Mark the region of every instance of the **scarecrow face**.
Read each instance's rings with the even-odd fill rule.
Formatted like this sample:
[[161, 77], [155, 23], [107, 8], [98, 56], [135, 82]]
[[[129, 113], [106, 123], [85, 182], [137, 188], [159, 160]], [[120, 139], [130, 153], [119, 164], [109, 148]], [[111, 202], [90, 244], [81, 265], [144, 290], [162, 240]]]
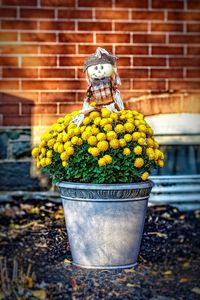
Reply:
[[112, 65], [108, 63], [109, 64], [101, 64], [93, 65], [89, 67], [88, 66], [87, 72], [88, 70], [88, 75], [89, 75], [91, 79], [103, 79], [105, 77], [110, 77], [112, 75], [113, 71], [113, 65]]

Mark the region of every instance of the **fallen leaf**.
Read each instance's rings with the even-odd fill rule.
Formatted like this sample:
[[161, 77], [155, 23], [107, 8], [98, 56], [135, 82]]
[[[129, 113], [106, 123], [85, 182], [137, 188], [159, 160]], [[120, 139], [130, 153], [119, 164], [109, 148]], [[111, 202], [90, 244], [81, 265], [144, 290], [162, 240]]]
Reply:
[[198, 287], [196, 287], [191, 290], [191, 291], [197, 294], [200, 294], [200, 288]]
[[149, 232], [148, 235], [155, 235], [159, 237], [167, 238], [167, 234], [158, 232]]
[[162, 273], [164, 276], [171, 276], [172, 275], [172, 271], [170, 270], [166, 271]]
[[32, 294], [40, 300], [45, 300], [46, 298], [46, 291], [43, 289], [38, 290], [32, 291]]
[[28, 288], [32, 288], [33, 286], [33, 281], [32, 277], [29, 277], [29, 276], [25, 278], [26, 283], [28, 287]]
[[140, 288], [140, 285], [136, 284], [133, 284], [129, 283], [125, 286], [129, 287], [133, 287]]
[[181, 283], [186, 283], [190, 280], [187, 278], [182, 278], [178, 281]]
[[182, 265], [183, 269], [188, 269], [190, 267], [190, 263], [188, 262], [186, 262]]
[[124, 272], [127, 273], [135, 273], [135, 270], [133, 269], [125, 269]]
[[71, 263], [73, 262], [67, 259], [64, 259], [64, 263], [72, 264]]

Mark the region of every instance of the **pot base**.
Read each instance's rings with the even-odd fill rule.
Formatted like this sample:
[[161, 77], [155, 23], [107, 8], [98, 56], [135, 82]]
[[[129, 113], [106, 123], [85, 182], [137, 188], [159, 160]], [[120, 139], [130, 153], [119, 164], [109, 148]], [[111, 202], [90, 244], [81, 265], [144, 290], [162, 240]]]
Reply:
[[105, 270], [110, 269], [125, 269], [135, 267], [137, 266], [137, 262], [133, 264], [124, 265], [114, 266], [97, 266], [83, 265], [72, 262], [72, 266], [73, 265], [77, 267], [88, 269], [102, 269], [100, 270], [107, 269]]

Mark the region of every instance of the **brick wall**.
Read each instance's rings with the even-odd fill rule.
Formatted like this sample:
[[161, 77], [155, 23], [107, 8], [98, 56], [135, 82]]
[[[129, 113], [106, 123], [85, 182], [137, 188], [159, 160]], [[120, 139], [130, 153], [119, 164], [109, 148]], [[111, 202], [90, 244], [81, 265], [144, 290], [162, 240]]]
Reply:
[[0, 124], [6, 126], [48, 125], [60, 116], [72, 110], [80, 108], [86, 88], [86, 83], [82, 69], [85, 56], [95, 51], [97, 46], [101, 46], [114, 53], [119, 57], [118, 66], [122, 82], [121, 90], [124, 101], [127, 107], [139, 109], [148, 115], [157, 113], [174, 112], [199, 112], [200, 94], [199, 74], [200, 50], [199, 42], [200, 18], [200, 0], [73, 0], [2, 0], [1, 9], [1, 60], [2, 68], [1, 73], [2, 79], [0, 84], [2, 91], [1, 103]]

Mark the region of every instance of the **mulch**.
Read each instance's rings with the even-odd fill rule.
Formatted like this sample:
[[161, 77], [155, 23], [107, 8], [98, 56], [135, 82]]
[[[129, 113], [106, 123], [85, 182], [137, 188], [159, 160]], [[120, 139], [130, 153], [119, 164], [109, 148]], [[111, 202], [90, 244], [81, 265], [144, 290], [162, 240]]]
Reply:
[[5, 204], [0, 206], [0, 299], [26, 299], [30, 300], [35, 299], [62, 299], [109, 299], [176, 300], [195, 300], [200, 299], [199, 269], [200, 261], [199, 255], [200, 211], [186, 212], [181, 212], [176, 208], [165, 206], [150, 207], [146, 217], [144, 233], [137, 267], [129, 269], [105, 270], [93, 270], [81, 269], [73, 266], [62, 209], [61, 205], [46, 201], [39, 202], [34, 201], [26, 203], [18, 199], [14, 202]]

